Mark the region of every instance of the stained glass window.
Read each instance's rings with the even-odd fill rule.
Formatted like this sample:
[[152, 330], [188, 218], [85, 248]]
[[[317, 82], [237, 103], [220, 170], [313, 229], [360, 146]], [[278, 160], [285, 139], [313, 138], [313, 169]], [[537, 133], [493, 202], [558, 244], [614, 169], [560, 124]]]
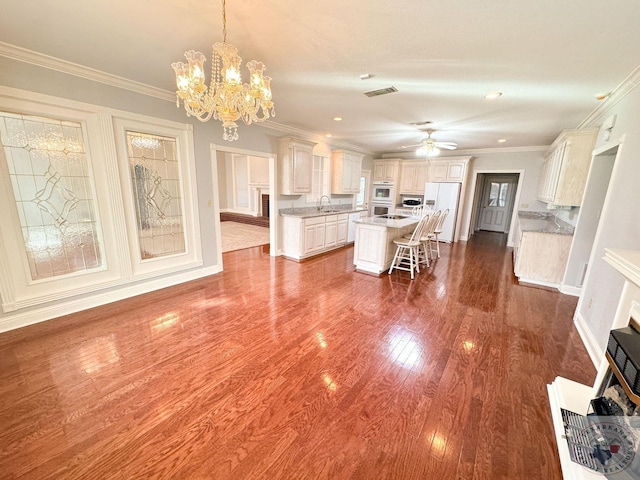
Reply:
[[185, 252], [185, 239], [180, 182], [179, 165], [177, 155], [176, 138], [127, 131], [126, 136], [128, 157], [136, 210], [136, 219], [141, 256], [142, 260], [177, 254]]
[[93, 190], [81, 124], [47, 118], [0, 112], [0, 136], [10, 178], [32, 280], [38, 280], [101, 267], [103, 258], [99, 236]]

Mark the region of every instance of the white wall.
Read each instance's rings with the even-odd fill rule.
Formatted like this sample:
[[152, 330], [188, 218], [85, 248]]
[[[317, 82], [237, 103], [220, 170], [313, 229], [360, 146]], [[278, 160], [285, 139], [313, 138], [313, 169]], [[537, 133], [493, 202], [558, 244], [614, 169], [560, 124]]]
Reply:
[[599, 354], [603, 354], [623, 284], [623, 277], [602, 259], [605, 248], [631, 249], [640, 250], [640, 189], [637, 184], [640, 177], [640, 124], [640, 89], [636, 88], [619, 100], [613, 95], [607, 101], [612, 105], [597, 118], [586, 123], [584, 127], [595, 127], [602, 123], [603, 119], [613, 114], [617, 115], [617, 120], [609, 141], [605, 140], [604, 132], [600, 132], [596, 144], [596, 150], [603, 149], [622, 141], [615, 159], [609, 187], [590, 260], [588, 272], [576, 312], [576, 320], [585, 331], [585, 343], [594, 342]]
[[518, 210], [537, 211], [546, 211], [546, 205], [536, 199], [537, 190], [543, 162], [544, 149], [536, 147], [529, 150], [500, 151], [496, 149], [492, 151], [473, 153], [473, 157], [470, 163], [470, 168], [468, 179], [468, 186], [465, 196], [460, 206], [463, 210], [460, 240], [468, 240], [471, 228], [471, 223], [474, 195], [474, 190], [483, 187], [478, 183], [473, 179], [480, 173], [496, 172], [505, 173], [509, 172], [521, 173], [520, 186], [520, 193], [518, 204], [514, 206], [514, 217]]
[[583, 201], [580, 209], [576, 209], [580, 214], [577, 223], [572, 223], [576, 227], [564, 277], [562, 284], [561, 291], [566, 291], [568, 287], [580, 288], [584, 280], [585, 268], [589, 261], [610, 180], [615, 159], [615, 155], [595, 156], [591, 163]]

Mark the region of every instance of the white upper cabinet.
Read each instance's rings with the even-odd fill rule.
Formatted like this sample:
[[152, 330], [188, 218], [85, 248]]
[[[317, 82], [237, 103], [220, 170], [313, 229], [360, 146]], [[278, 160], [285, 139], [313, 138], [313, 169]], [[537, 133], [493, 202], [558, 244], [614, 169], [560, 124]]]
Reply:
[[545, 158], [537, 196], [539, 201], [558, 206], [580, 206], [591, 162], [592, 154], [597, 134], [597, 129], [585, 129], [581, 130], [564, 130], [551, 146]]
[[401, 166], [400, 194], [408, 194], [423, 195], [428, 177], [428, 165], [423, 161], [411, 161], [409, 162], [403, 162]]
[[394, 183], [398, 180], [398, 175], [400, 162], [399, 160], [375, 160], [373, 168], [373, 182], [389, 182]]
[[298, 195], [311, 193], [312, 189], [313, 167], [313, 148], [316, 144], [312, 142], [291, 137], [283, 137], [279, 139], [279, 159], [281, 178], [282, 181], [280, 194], [287, 195]]
[[464, 182], [468, 163], [468, 160], [448, 160], [442, 159], [440, 160], [430, 160], [429, 165], [429, 182]]
[[356, 194], [359, 192], [362, 160], [363, 156], [357, 153], [344, 150], [333, 150], [331, 158], [331, 194]]

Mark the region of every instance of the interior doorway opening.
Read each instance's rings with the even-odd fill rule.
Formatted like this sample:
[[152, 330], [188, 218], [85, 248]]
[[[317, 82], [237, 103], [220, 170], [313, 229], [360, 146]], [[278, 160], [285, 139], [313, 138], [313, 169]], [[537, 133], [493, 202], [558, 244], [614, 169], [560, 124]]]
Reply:
[[476, 193], [474, 203], [475, 220], [473, 224], [473, 232], [482, 231], [509, 233], [511, 227], [517, 189], [520, 177], [519, 173], [479, 173], [476, 182]]
[[230, 251], [258, 246], [263, 246], [270, 255], [275, 255], [277, 224], [278, 219], [274, 212], [276, 202], [271, 200], [275, 198], [275, 158], [271, 154], [245, 150], [222, 146], [211, 145], [211, 158], [214, 198], [209, 206], [213, 207], [212, 215], [217, 241], [216, 249], [220, 264], [222, 264], [222, 253]]

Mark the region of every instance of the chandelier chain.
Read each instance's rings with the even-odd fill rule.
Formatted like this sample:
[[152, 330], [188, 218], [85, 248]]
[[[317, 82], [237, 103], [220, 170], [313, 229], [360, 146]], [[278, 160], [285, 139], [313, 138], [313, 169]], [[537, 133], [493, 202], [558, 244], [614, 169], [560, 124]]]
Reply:
[[226, 25], [226, 0], [222, 0], [222, 13], [223, 33], [223, 43], [226, 43], [227, 32]]

